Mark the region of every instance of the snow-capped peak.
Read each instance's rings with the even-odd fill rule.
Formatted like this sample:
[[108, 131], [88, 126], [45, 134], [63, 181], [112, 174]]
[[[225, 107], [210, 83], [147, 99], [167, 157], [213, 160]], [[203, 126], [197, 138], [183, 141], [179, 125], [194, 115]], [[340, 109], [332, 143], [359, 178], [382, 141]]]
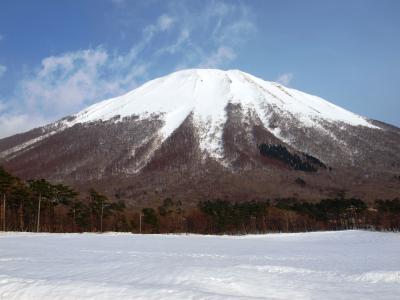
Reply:
[[[265, 127], [270, 128], [269, 119], [272, 110], [276, 113], [296, 119], [303, 127], [318, 127], [321, 122], [338, 122], [354, 126], [363, 126], [377, 128], [365, 119], [316, 96], [310, 95], [294, 89], [287, 88], [280, 84], [263, 80], [239, 70], [195, 69], [189, 69], [176, 72], [163, 77], [152, 80], [124, 95], [103, 101], [91, 106], [75, 115], [73, 121], [64, 121], [64, 125], [68, 127], [78, 123], [92, 122], [98, 120], [108, 120], [118, 115], [122, 118], [128, 116], [135, 115], [145, 118], [152, 115], [159, 115], [164, 121], [164, 125], [160, 131], [161, 139], [166, 139], [191, 113], [200, 133], [200, 147], [216, 157], [223, 155], [221, 145], [223, 125], [226, 120], [226, 113], [225, 109], [229, 103], [238, 104], [245, 110], [255, 111]], [[280, 128], [275, 128], [270, 131], [279, 137]]]
[[219, 118], [224, 115], [225, 106], [229, 103], [239, 103], [244, 106], [251, 106], [258, 111], [263, 104], [269, 104], [277, 107], [282, 111], [289, 113], [303, 121], [304, 126], [313, 126], [314, 120], [323, 120], [333, 122], [341, 122], [355, 126], [375, 127], [364, 118], [350, 112], [316, 96], [310, 95], [274, 82], [265, 81], [249, 74], [238, 70], [230, 70], [226, 71], [214, 69], [190, 69], [172, 73], [166, 76], [152, 80], [124, 95], [97, 103], [76, 114], [73, 123], [79, 123], [110, 119], [117, 115], [123, 117], [133, 115], [164, 114], [167, 122], [165, 130], [167, 134], [175, 127], [173, 123], [180, 123], [191, 111], [197, 116], [204, 120]]

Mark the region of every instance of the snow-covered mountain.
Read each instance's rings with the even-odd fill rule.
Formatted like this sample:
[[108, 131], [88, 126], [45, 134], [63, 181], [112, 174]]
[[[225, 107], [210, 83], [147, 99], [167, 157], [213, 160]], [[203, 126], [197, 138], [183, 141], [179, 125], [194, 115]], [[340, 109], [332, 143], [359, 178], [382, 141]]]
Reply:
[[74, 124], [113, 119], [117, 121], [121, 118], [134, 115], [144, 119], [157, 115], [161, 117], [164, 123], [159, 132], [162, 141], [166, 139], [192, 114], [195, 127], [200, 129], [199, 141], [202, 150], [215, 157], [222, 158], [224, 154], [222, 144], [223, 129], [227, 119], [226, 107], [230, 104], [239, 104], [245, 116], [250, 115], [258, 118], [262, 125], [270, 130], [278, 139], [286, 139], [280, 135], [281, 130], [279, 127], [271, 128], [271, 115], [276, 114], [295, 120], [305, 127], [322, 129], [321, 122], [342, 123], [354, 126], [363, 126], [371, 128], [380, 128], [373, 125], [363, 118], [330, 103], [318, 97], [285, 87], [277, 83], [264, 81], [249, 74], [236, 70], [224, 71], [212, 69], [193, 69], [178, 72], [153, 80], [134, 90], [122, 96], [100, 102], [75, 115], [73, 121], [64, 121], [63, 126], [68, 127]]
[[320, 173], [341, 169], [369, 176], [383, 172], [395, 177], [400, 168], [400, 132], [398, 128], [362, 117], [337, 106], [321, 98], [288, 88], [280, 84], [263, 80], [238, 70], [193, 69], [176, 72], [148, 82], [127, 94], [100, 102], [76, 114], [44, 127], [22, 134], [0, 140], [0, 161], [22, 176], [45, 176], [59, 180], [99, 182], [108, 178], [143, 178], [152, 172], [157, 172], [186, 174], [184, 178], [202, 176], [203, 172], [236, 174], [245, 171], [258, 171], [269, 175], [273, 169], [280, 175], [290, 170], [302, 172], [304, 168]]

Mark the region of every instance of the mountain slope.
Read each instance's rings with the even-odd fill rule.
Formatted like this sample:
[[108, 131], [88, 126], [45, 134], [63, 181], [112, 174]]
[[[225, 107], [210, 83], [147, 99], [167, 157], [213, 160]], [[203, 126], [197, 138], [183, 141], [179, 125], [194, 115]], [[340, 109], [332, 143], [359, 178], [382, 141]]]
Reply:
[[[305, 194], [314, 196], [344, 188], [351, 191], [367, 193], [365, 188], [385, 184], [390, 195], [395, 194], [396, 184], [390, 188], [392, 178], [400, 172], [400, 129], [356, 115], [318, 97], [285, 87], [277, 83], [265, 81], [243, 72], [235, 70], [230, 71], [194, 69], [181, 71], [151, 81], [124, 95], [97, 103], [76, 114], [44, 127], [22, 134], [0, 140], [0, 162], [19, 175], [27, 178], [43, 176], [55, 180], [61, 180], [77, 185], [109, 183], [113, 192], [129, 190], [130, 185], [142, 186], [144, 190], [160, 186], [180, 194], [180, 185], [185, 181], [189, 187], [196, 181], [200, 188], [218, 186], [221, 191], [215, 191], [201, 197], [224, 196], [244, 192], [243, 196], [272, 191], [277, 195]], [[298, 177], [307, 177], [307, 182], [314, 182], [314, 186], [306, 189], [292, 183]], [[343, 173], [353, 177], [360, 187], [355, 188], [342, 180]], [[278, 187], [260, 188], [267, 177]], [[246, 189], [239, 188], [243, 185], [243, 172], [253, 179], [246, 183]], [[210, 180], [199, 184], [199, 179], [206, 174]], [[287, 193], [278, 192], [285, 186], [293, 188]], [[234, 193], [233, 181], [238, 181], [239, 191]], [[193, 196], [198, 197], [202, 192], [195, 190]], [[217, 184], [217, 178], [227, 182]]]

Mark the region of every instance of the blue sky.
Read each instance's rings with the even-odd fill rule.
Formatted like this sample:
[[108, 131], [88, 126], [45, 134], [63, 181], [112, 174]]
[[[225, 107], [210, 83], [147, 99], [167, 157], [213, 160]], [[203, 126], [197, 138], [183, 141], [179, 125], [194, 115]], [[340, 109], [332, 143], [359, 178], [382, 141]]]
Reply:
[[133, 1], [123, 0], [37, 1], [3, 0], [0, 4], [0, 138], [44, 124], [80, 110], [90, 104], [128, 91], [148, 80], [180, 69], [202, 67], [242, 70], [267, 80], [275, 80], [289, 86], [324, 98], [356, 113], [400, 126], [400, 1], [341, 0], [333, 1], [312, 0], [208, 1]]

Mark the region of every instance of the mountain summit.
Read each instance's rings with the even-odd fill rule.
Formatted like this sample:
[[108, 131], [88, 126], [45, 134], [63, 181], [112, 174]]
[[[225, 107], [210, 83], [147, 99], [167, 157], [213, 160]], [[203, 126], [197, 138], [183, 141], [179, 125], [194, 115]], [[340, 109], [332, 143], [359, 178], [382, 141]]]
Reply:
[[[0, 162], [22, 177], [45, 177], [55, 180], [62, 180], [77, 185], [110, 183], [106, 190], [121, 193], [131, 190], [133, 185], [140, 189], [168, 193], [172, 191], [179, 194], [180, 186], [199, 186], [190, 193], [196, 197], [236, 195], [235, 188], [242, 187], [239, 194], [252, 195], [271, 194], [285, 196], [296, 194], [311, 196], [333, 193], [341, 189], [367, 194], [364, 184], [376, 177], [375, 183], [388, 182], [400, 172], [400, 130], [395, 127], [359, 116], [318, 97], [276, 83], [262, 80], [239, 70], [191, 69], [176, 72], [148, 82], [127, 94], [97, 103], [78, 113], [41, 128], [0, 140]], [[356, 187], [342, 180], [343, 173], [358, 179]], [[209, 186], [209, 191], [205, 193], [198, 190]], [[276, 185], [268, 190], [263, 186]], [[231, 186], [235, 181], [239, 186]]]

